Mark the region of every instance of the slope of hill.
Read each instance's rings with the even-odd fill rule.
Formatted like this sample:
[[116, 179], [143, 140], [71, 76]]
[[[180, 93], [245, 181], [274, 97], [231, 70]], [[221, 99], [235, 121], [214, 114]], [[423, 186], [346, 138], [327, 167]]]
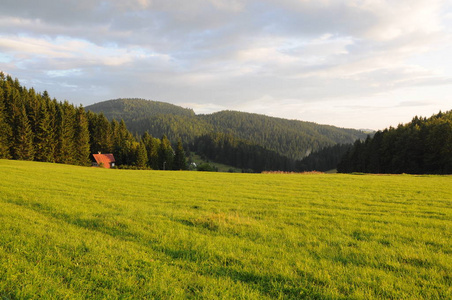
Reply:
[[306, 156], [313, 151], [317, 151], [324, 147], [333, 145], [339, 143], [352, 143], [357, 139], [363, 139], [367, 135], [360, 131], [352, 129], [347, 129], [326, 125], [320, 125], [312, 122], [308, 122], [271, 117], [263, 115], [232, 111], [223, 111], [209, 115], [203, 115], [199, 117], [214, 126], [215, 131], [229, 133], [239, 138], [251, 141], [292, 159], [300, 159]]
[[[97, 112], [103, 112], [107, 118], [124, 119], [129, 129], [134, 132], [141, 134], [147, 131], [154, 136], [167, 135], [169, 139], [174, 141], [180, 136], [185, 143], [189, 143], [199, 136], [215, 132], [225, 133], [265, 148], [292, 159], [301, 159], [310, 153], [338, 143], [352, 143], [357, 139], [364, 139], [366, 134], [357, 130], [340, 128], [308, 122], [270, 117], [262, 115], [232, 111], [224, 111], [207, 115], [195, 115], [193, 111], [169, 104], [162, 109], [163, 104], [159, 102], [142, 100], [138, 103], [136, 99], [119, 99], [99, 103], [85, 108]], [[133, 110], [129, 107], [138, 107]]]
[[109, 119], [124, 119], [125, 122], [151, 117], [158, 115], [163, 115], [194, 116], [195, 114], [193, 110], [163, 102], [146, 100], [143, 99], [131, 98], [129, 99], [122, 99], [108, 100], [88, 106], [87, 109], [93, 112], [98, 113], [103, 112]]

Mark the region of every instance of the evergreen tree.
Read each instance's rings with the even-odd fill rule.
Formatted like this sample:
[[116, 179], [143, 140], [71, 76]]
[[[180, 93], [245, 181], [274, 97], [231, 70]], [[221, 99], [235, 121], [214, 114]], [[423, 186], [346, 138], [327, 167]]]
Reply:
[[176, 170], [186, 170], [187, 168], [187, 163], [184, 149], [183, 148], [181, 139], [178, 139], [176, 150], [175, 149], [174, 162], [173, 169]]
[[174, 152], [170, 142], [166, 136], [167, 135], [163, 135], [159, 148], [159, 157], [158, 155], [159, 161], [159, 168], [163, 170], [171, 170], [173, 165], [174, 156]]
[[150, 157], [152, 150], [153, 145], [152, 144], [152, 136], [146, 131], [141, 137], [141, 143], [143, 143], [145, 147], [148, 160], [146, 163], [147, 166], [151, 168]]
[[88, 116], [90, 137], [90, 143], [91, 147], [90, 152], [92, 153], [96, 153], [100, 152], [105, 153], [111, 153], [113, 149], [113, 144], [111, 130], [111, 124], [103, 114], [95, 114], [90, 112], [86, 115]]
[[81, 106], [79, 106], [75, 113], [75, 163], [81, 165], [88, 166], [90, 163], [89, 154], [90, 156], [90, 145], [89, 143], [90, 139], [88, 126], [88, 122], [84, 108]]
[[146, 147], [148, 159], [148, 163], [147, 163], [149, 167], [155, 170], [159, 169], [159, 151], [161, 143], [162, 142], [158, 139], [153, 137], [146, 132], [142, 135], [142, 140]]
[[147, 154], [146, 147], [144, 143], [142, 142], [140, 142], [137, 147], [136, 162], [136, 166], [140, 169], [145, 169], [147, 166], [148, 159]]
[[13, 151], [13, 158], [20, 160], [34, 160], [34, 155], [33, 134], [26, 112], [25, 107], [21, 107], [19, 114], [16, 117], [15, 124], [16, 126], [14, 134], [15, 139], [15, 143]]
[[46, 105], [41, 105], [40, 110], [36, 135], [35, 142], [36, 155], [35, 159], [39, 161], [46, 162], [55, 162], [55, 144], [54, 119]]
[[136, 141], [132, 134], [127, 130], [126, 126], [124, 121], [122, 119], [119, 123], [115, 120], [112, 120], [111, 125], [112, 137], [113, 153], [116, 159], [118, 165], [132, 165], [134, 158], [134, 153], [133, 155], [134, 150], [133, 146]]
[[58, 140], [56, 152], [56, 162], [61, 163], [69, 164], [73, 164], [76, 162], [75, 155], [75, 109], [66, 101], [62, 105], [57, 106], [57, 136]]
[[12, 131], [10, 125], [7, 121], [5, 109], [4, 96], [4, 92], [2, 88], [4, 78], [4, 74], [0, 72], [1, 79], [0, 86], [0, 158], [6, 158], [6, 159], [10, 158], [10, 142], [12, 135]]
[[33, 88], [28, 89], [30, 90], [24, 89], [23, 88], [21, 97], [24, 102], [26, 109], [28, 118], [29, 118], [31, 128], [35, 136], [34, 142], [36, 145], [36, 134], [38, 130], [40, 116], [41, 110], [41, 106], [43, 105], [42, 101], [41, 96], [37, 94]]

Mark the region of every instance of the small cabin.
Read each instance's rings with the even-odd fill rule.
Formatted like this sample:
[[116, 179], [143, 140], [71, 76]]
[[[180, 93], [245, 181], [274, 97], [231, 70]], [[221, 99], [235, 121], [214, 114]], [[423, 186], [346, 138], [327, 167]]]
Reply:
[[95, 167], [103, 167], [108, 169], [109, 168], [115, 167], [115, 159], [113, 155], [114, 154], [101, 154], [100, 152], [97, 154], [93, 154], [93, 157], [95, 161], [92, 162], [92, 166]]

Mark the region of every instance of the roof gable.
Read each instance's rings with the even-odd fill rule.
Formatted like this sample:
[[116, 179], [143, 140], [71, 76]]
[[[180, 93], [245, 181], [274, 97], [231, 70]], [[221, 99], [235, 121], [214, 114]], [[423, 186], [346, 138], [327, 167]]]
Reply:
[[113, 155], [114, 154], [93, 154], [93, 156], [99, 166], [102, 164], [105, 168], [110, 168], [112, 163], [115, 163], [115, 159]]

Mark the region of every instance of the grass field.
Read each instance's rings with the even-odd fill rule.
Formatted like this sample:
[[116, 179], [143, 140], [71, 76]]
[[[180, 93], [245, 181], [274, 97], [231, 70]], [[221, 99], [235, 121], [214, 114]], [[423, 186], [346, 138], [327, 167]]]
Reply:
[[118, 299], [405, 299], [452, 299], [452, 176], [398, 176], [319, 174], [313, 175], [253, 174], [111, 170], [42, 163], [0, 160], [0, 299]]

